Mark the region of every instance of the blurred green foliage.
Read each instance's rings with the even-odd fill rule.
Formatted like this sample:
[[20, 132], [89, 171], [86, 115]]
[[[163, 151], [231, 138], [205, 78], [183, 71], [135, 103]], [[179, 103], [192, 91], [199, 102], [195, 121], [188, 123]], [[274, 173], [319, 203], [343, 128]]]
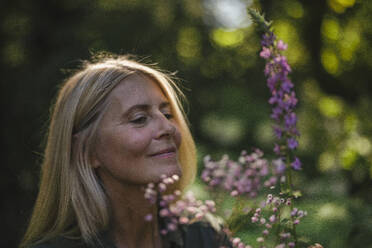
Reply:
[[[67, 75], [62, 71], [78, 67], [80, 59], [88, 59], [91, 52], [105, 50], [116, 53], [136, 54], [170, 71], [177, 71], [189, 101], [188, 112], [198, 149], [200, 161], [207, 153], [218, 159], [224, 152], [236, 157], [243, 148], [259, 147], [271, 155], [273, 137], [270, 126], [270, 107], [267, 102], [269, 94], [263, 76], [263, 62], [258, 58], [259, 40], [245, 13], [246, 6], [253, 6], [265, 12], [267, 17], [272, 20], [275, 33], [289, 45], [287, 55], [293, 70], [291, 77], [299, 96], [299, 127], [301, 132], [299, 153], [303, 161], [303, 169], [295, 179], [296, 185], [305, 193], [298, 204], [309, 212], [299, 231], [305, 236], [328, 247], [371, 247], [372, 213], [371, 206], [372, 178], [372, 89], [370, 81], [372, 77], [372, 2], [359, 0], [317, 0], [311, 1], [285, 0], [281, 1], [205, 0], [126, 0], [94, 0], [35, 1], [15, 0], [2, 3], [0, 22], [1, 101], [6, 114], [2, 123], [3, 171], [1, 178], [1, 194], [5, 197], [1, 206], [3, 238], [0, 242], [0, 247], [15, 247], [24, 231], [37, 193], [38, 175], [49, 108], [58, 86]], [[253, 228], [243, 235], [254, 237]]]

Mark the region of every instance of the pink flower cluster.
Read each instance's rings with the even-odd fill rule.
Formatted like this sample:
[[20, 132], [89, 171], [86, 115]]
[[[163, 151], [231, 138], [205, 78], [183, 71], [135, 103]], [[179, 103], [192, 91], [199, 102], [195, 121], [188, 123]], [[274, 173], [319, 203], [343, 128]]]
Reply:
[[235, 238], [231, 238], [231, 242], [233, 246], [233, 248], [251, 248], [253, 247], [249, 245], [245, 245], [240, 238], [236, 237]]
[[[207, 217], [207, 215], [214, 213], [216, 210], [214, 201], [210, 200], [201, 201], [196, 199], [190, 191], [183, 195], [182, 195], [180, 190], [176, 190], [172, 193], [165, 194], [167, 187], [180, 179], [176, 174], [171, 177], [166, 177], [164, 176], [161, 182], [157, 184], [152, 183], [148, 184], [145, 190], [145, 198], [148, 199], [151, 204], [158, 204], [158, 215], [162, 220], [163, 225], [160, 231], [162, 235], [166, 235], [169, 232], [176, 231], [180, 225], [192, 223], [196, 221], [200, 221]], [[145, 220], [152, 221], [153, 217], [151, 214], [145, 215]]]
[[[262, 206], [264, 207], [255, 209], [253, 216], [251, 218], [251, 223], [256, 223], [264, 228], [262, 232], [262, 236], [257, 238], [257, 242], [264, 244], [272, 229], [275, 224], [281, 224], [281, 222], [284, 218], [285, 208], [290, 209], [290, 216], [288, 216], [288, 224], [293, 225], [297, 225], [300, 223], [300, 219], [307, 215], [306, 211], [299, 210], [296, 208], [291, 209], [292, 202], [292, 198], [284, 198], [271, 195], [273, 194], [268, 194], [266, 201]], [[291, 248], [295, 247], [295, 240], [289, 229], [285, 232], [284, 229], [279, 233], [280, 243], [274, 248], [283, 248], [287, 247]]]
[[229, 192], [232, 196], [243, 195], [247, 196], [251, 198], [256, 197], [262, 185], [267, 187], [274, 186], [277, 182], [277, 177], [273, 176], [265, 181], [263, 181], [269, 174], [269, 164], [267, 160], [263, 158], [263, 152], [256, 148], [253, 153], [249, 154], [245, 151], [242, 152], [237, 162], [230, 160], [228, 156], [224, 155], [220, 161], [212, 161], [209, 155], [204, 158], [204, 169], [201, 175], [202, 180], [210, 186], [214, 188], [221, 188]]

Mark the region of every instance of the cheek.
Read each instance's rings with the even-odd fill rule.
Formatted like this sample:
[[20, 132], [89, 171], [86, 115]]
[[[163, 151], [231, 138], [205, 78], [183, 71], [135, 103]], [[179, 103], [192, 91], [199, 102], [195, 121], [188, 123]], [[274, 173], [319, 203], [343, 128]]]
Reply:
[[104, 164], [116, 163], [120, 161], [125, 161], [131, 158], [139, 157], [145, 155], [148, 147], [151, 142], [151, 134], [146, 132], [139, 132], [135, 130], [116, 130], [118, 131], [112, 130], [103, 134], [99, 140], [97, 152], [98, 156]]
[[131, 132], [126, 138], [125, 143], [126, 148], [127, 146], [127, 151], [134, 155], [139, 155], [137, 156], [145, 155], [150, 144], [152, 139], [151, 133], [143, 132]]
[[174, 136], [174, 141], [177, 147], [179, 147], [181, 143], [182, 139], [182, 136], [178, 128], [177, 128], [175, 133]]

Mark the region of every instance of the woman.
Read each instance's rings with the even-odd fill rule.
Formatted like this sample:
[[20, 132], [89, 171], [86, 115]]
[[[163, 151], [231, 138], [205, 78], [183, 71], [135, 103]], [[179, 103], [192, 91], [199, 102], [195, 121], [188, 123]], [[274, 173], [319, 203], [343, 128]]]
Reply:
[[82, 69], [70, 77], [64, 84], [60, 90], [53, 110], [42, 169], [40, 189], [29, 225], [21, 247], [53, 248], [62, 247], [217, 247], [226, 243], [225, 237], [220, 235], [207, 225], [197, 223], [188, 228], [175, 239], [159, 235], [159, 220], [155, 218], [153, 222], [145, 222], [144, 216], [149, 213], [157, 213], [157, 207], [149, 204], [143, 195], [143, 186], [151, 182], [159, 182], [163, 175], [178, 175], [182, 177], [175, 187], [181, 190], [193, 180], [196, 171], [195, 146], [179, 98], [183, 96], [170, 77], [158, 70], [124, 57], [110, 57], [100, 56], [92, 63], [85, 63]]

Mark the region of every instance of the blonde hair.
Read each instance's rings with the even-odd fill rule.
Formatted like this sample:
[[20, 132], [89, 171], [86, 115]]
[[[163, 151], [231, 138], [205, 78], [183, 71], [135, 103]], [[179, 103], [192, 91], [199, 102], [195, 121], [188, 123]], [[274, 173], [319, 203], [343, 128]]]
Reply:
[[28, 228], [20, 247], [27, 247], [33, 244], [41, 243], [61, 235], [77, 236], [87, 243], [97, 240], [99, 232], [107, 228], [110, 216], [107, 199], [103, 189], [89, 161], [90, 155], [96, 134], [97, 127], [107, 104], [105, 100], [110, 92], [125, 78], [134, 73], [141, 73], [155, 80], [169, 101], [176, 121], [178, 123], [182, 138], [179, 154], [179, 158], [182, 170], [182, 177], [177, 186], [181, 190], [194, 180], [196, 169], [196, 155], [195, 146], [180, 99], [184, 96], [170, 76], [166, 73], [147, 65], [135, 61], [126, 56], [100, 56], [95, 57], [92, 62], [84, 62], [83, 68], [68, 78], [59, 91], [52, 113], [41, 171], [41, 179], [39, 191]]

